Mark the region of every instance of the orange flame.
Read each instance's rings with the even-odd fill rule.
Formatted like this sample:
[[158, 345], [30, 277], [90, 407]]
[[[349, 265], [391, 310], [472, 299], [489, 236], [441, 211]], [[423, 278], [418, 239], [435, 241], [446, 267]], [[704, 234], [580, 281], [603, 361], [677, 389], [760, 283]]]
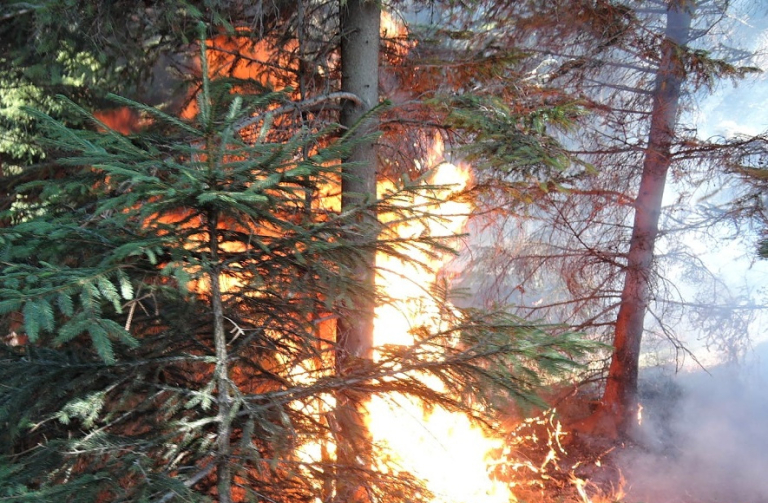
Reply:
[[[515, 500], [507, 484], [493, 479], [489, 473], [488, 453], [501, 447], [502, 440], [489, 438], [465, 416], [437, 407], [425, 412], [424, 405], [402, 395], [374, 396], [369, 405], [368, 426], [374, 439], [392, 450], [399, 469], [406, 470], [422, 480], [435, 496], [435, 501], [505, 503]], [[426, 325], [440, 329], [435, 302], [426, 291], [444, 262], [416, 250], [410, 257], [416, 262], [429, 265], [428, 270], [381, 253], [377, 258], [377, 285], [395, 302], [377, 307], [374, 334], [375, 346], [413, 344], [412, 328]], [[451, 200], [452, 194], [463, 189], [469, 181], [469, 170], [441, 161], [443, 144], [437, 135], [432, 156], [424, 162], [436, 168], [430, 183], [452, 187], [437, 191], [434, 199], [418, 198], [408, 203], [426, 206], [437, 218], [402, 225], [397, 231], [401, 238], [417, 237], [425, 233], [448, 236], [461, 232], [470, 209], [468, 204]], [[430, 380], [426, 383], [438, 390], [441, 383]], [[378, 190], [385, 192], [389, 187], [383, 184]]]
[[93, 113], [94, 117], [110, 128], [122, 134], [128, 135], [136, 132], [140, 129], [139, 116], [135, 110], [127, 107], [115, 108], [117, 109], [97, 111]]
[[[490, 455], [509, 449], [508, 439], [502, 436], [490, 437], [464, 415], [436, 407], [425, 410], [424, 404], [400, 394], [373, 396], [368, 405], [367, 425], [374, 441], [388, 447], [393, 454], [389, 470], [408, 472], [418, 477], [435, 496], [435, 503], [506, 503], [518, 501], [512, 490], [522, 476], [528, 477], [527, 484], [541, 484], [550, 469], [560, 469], [557, 465], [563, 449], [559, 439], [565, 434], [557, 422], [547, 439], [548, 453], [540, 464], [526, 460], [496, 468]], [[438, 307], [428, 291], [445, 262], [428, 253], [416, 250], [409, 264], [386, 254], [377, 255], [377, 287], [394, 301], [377, 307], [373, 344], [379, 348], [388, 345], [408, 346], [414, 344], [413, 329], [424, 325], [440, 329]], [[441, 136], [436, 135], [432, 152], [423, 162], [429, 168], [434, 168], [431, 184], [452, 187], [404, 204], [420, 205], [437, 217], [433, 219], [410, 222], [397, 228], [400, 238], [418, 237], [425, 234], [448, 236], [461, 232], [471, 208], [467, 204], [453, 199], [453, 194], [464, 189], [470, 180], [469, 170], [444, 161]], [[264, 84], [277, 84], [265, 81], [261, 71], [272, 54], [265, 44], [247, 45], [236, 38], [217, 37], [208, 42], [210, 47], [218, 47], [222, 53], [246, 53], [248, 63], [235, 63], [225, 71], [238, 77], [255, 79]], [[336, 449], [332, 441], [313, 439], [299, 445], [299, 458], [309, 462], [334, 458]], [[571, 481], [583, 503], [605, 503], [609, 499], [590, 495], [586, 490], [590, 483], [571, 473]], [[339, 194], [331, 187], [316, 202], [318, 209], [333, 211], [339, 208]], [[331, 393], [318, 397], [314, 406], [319, 418], [334, 409], [335, 402]], [[404, 28], [386, 15], [382, 20], [382, 30], [391, 37], [404, 37]], [[307, 367], [300, 365], [293, 369], [295, 379], [315, 373], [312, 362], [306, 362]], [[182, 115], [188, 118], [198, 113], [193, 99]], [[393, 188], [391, 184], [383, 183], [377, 187], [381, 196]], [[208, 64], [212, 75], [223, 70], [211, 59]], [[206, 290], [205, 279], [190, 287], [194, 290]], [[441, 384], [435, 380], [427, 380], [427, 384], [439, 392]], [[334, 328], [318, 322], [318, 330]], [[324, 339], [332, 340], [334, 335], [329, 333]], [[426, 269], [416, 264], [429, 264]], [[544, 439], [532, 438], [537, 443]]]

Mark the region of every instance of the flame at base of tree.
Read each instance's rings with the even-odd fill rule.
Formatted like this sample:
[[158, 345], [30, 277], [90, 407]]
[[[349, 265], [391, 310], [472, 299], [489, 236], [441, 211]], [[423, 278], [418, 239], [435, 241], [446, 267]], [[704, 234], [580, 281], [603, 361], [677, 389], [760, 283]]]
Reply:
[[491, 453], [493, 477], [509, 482], [516, 497], [521, 501], [532, 503], [558, 501], [570, 503], [612, 503], [621, 501], [624, 496], [625, 480], [620, 471], [613, 466], [610, 457], [615, 447], [593, 446], [578, 443], [570, 432], [566, 430], [558, 418], [556, 409], [549, 409], [536, 416], [523, 420], [504, 435], [503, 447]]
[[[359, 251], [349, 238], [360, 230], [348, 212], [317, 213], [306, 195], [338, 180], [339, 168], [327, 160], [343, 158], [344, 144], [334, 143], [307, 157], [307, 148], [325, 143], [321, 133], [253, 143], [235, 132], [243, 120], [274, 104], [252, 96], [251, 108], [240, 109], [244, 99], [231, 93], [210, 93], [207, 84], [196, 119], [184, 122], [140, 104], [128, 104], [168, 124], [165, 136], [146, 146], [114, 132], [81, 132], [83, 140], [69, 144], [80, 177], [66, 188], [77, 194], [86, 191], [88, 212], [61, 211], [63, 222], [47, 222], [43, 211], [18, 218], [25, 223], [5, 235], [18, 266], [2, 276], [18, 298], [4, 308], [22, 312], [32, 345], [51, 341], [48, 364], [30, 369], [30, 360], [17, 351], [4, 366], [5, 394], [29, 386], [13, 380], [37, 371], [41, 390], [53, 380], [79, 383], [75, 393], [45, 406], [70, 415], [56, 423], [42, 413], [24, 441], [55, 453], [61, 439], [68, 459], [53, 470], [24, 472], [12, 491], [39, 488], [81, 492], [75, 481], [91, 484], [91, 501], [138, 500], [149, 493], [161, 501], [181, 494], [200, 499], [231, 492], [231, 501], [341, 501], [346, 480], [360, 476], [371, 501], [513, 501], [513, 482], [495, 479], [488, 455], [505, 445], [506, 437], [487, 433], [497, 427], [489, 413], [493, 399], [506, 400], [528, 393], [540, 382], [538, 371], [562, 374], [573, 362], [561, 352], [570, 346], [577, 355], [585, 352], [578, 339], [558, 338], [533, 325], [507, 316], [478, 315], [475, 321], [450, 305], [445, 281], [433, 279], [443, 260], [446, 240], [454, 239], [469, 209], [438, 185], [455, 182], [460, 190], [462, 179], [442, 178], [445, 173], [461, 174], [453, 165], [441, 164], [429, 186], [408, 182], [412, 190], [382, 187], [379, 207], [384, 229], [376, 246], [387, 253], [380, 256], [380, 299], [376, 360], [351, 368], [349, 374], [334, 375], [334, 341], [323, 319], [336, 316], [334, 301], [361, 290], [350, 284], [340, 252], [353, 257]], [[333, 398], [340, 390], [369, 397], [370, 467], [349, 463], [337, 451], [342, 435]], [[52, 266], [50, 262], [78, 254], [50, 248], [52, 226], [69, 252], [98, 235], [70, 282], [71, 264]], [[41, 273], [53, 281], [31, 302], [24, 289]], [[82, 139], [48, 117], [53, 136], [71, 141]], [[83, 356], [58, 351], [57, 329]], [[48, 252], [37, 265], [27, 263], [31, 250]], [[112, 437], [137, 450], [114, 450]], [[94, 377], [82, 385], [81, 367]], [[98, 262], [97, 274], [82, 265]], [[116, 376], [116, 385], [98, 376]]]
[[[456, 411], [397, 392], [374, 394], [367, 404], [367, 427], [374, 442], [387, 455], [381, 467], [387, 474], [413, 476], [422, 483], [435, 503], [499, 503], [523, 501], [517, 498], [536, 486], [542, 496], [553, 489], [571, 501], [582, 503], [606, 503], [622, 496], [620, 490], [603, 492], [601, 486], [576, 476], [579, 466], [585, 462], [568, 457], [562, 441], [567, 435], [552, 409], [522, 423], [509, 432], [500, 424], [479, 424], [472, 421], [466, 411]], [[377, 257], [377, 285], [387, 302], [377, 307], [374, 337], [377, 349], [375, 357], [380, 360], [395, 346], [402, 355], [417, 350], [421, 338], [437, 333], [449, 334], [444, 344], [460, 345], [459, 336], [451, 332], [451, 307], [446, 278], [442, 269], [450, 255], [427, 250], [411, 249], [407, 259], [381, 253]], [[438, 136], [427, 164], [437, 165], [428, 182], [436, 187], [403, 203], [411, 208], [416, 207], [428, 214], [428, 218], [411, 220], [393, 227], [399, 239], [407, 240], [426, 235], [454, 238], [462, 231], [472, 207], [458, 197], [471, 181], [469, 169], [441, 161], [442, 144]], [[446, 393], [444, 383], [426, 373], [412, 372], [410, 376], [438, 393]], [[534, 451], [545, 453], [537, 467], [526, 456]], [[384, 198], [389, 186], [382, 184], [379, 189]], [[600, 468], [601, 454], [591, 464]], [[570, 459], [570, 467], [563, 464], [564, 459]]]
[[[479, 426], [471, 423], [466, 414], [450, 411], [438, 406], [429, 407], [417, 399], [395, 393], [374, 395], [368, 405], [368, 427], [374, 440], [393, 454], [391, 471], [411, 473], [421, 480], [433, 495], [435, 502], [474, 502], [503, 503], [514, 499], [506, 483], [492, 479], [488, 470], [488, 452], [500, 446], [501, 439], [490, 438]], [[377, 307], [374, 337], [376, 346], [399, 345], [407, 348], [416, 343], [417, 334], [420, 328], [439, 332], [445, 328], [437, 302], [446, 300], [434, 298], [446, 294], [435, 290], [436, 276], [447, 257], [424, 249], [410, 252], [407, 262], [381, 253], [377, 258], [378, 277], [377, 283], [384, 296], [393, 301]], [[427, 196], [420, 196], [407, 203], [429, 213], [430, 217], [395, 226], [398, 236], [403, 239], [411, 239], [423, 235], [450, 237], [460, 232], [471, 209], [469, 204], [457, 201], [455, 196], [466, 188], [470, 176], [468, 170], [449, 163], [442, 163], [437, 166], [429, 182], [438, 187]], [[445, 392], [441, 382], [426, 375], [416, 373], [413, 377], [427, 383], [438, 392]], [[433, 158], [438, 158], [443, 144], [437, 141]]]

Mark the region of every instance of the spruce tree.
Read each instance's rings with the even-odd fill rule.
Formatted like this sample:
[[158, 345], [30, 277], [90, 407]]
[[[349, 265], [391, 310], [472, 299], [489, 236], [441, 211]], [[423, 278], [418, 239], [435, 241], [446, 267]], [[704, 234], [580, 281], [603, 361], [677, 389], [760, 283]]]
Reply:
[[738, 81], [757, 70], [747, 64], [749, 55], [726, 45], [727, 20], [736, 6], [729, 2], [709, 1], [650, 0], [642, 2], [565, 0], [548, 2], [485, 2], [496, 19], [511, 20], [489, 32], [489, 46], [527, 48], [533, 56], [521, 62], [529, 69], [525, 78], [553, 99], [569, 99], [582, 106], [574, 128], [552, 128], [553, 111], [543, 109], [531, 119], [567, 147], [560, 158], [505, 160], [480, 175], [487, 219], [479, 224], [494, 239], [478, 253], [471, 285], [485, 301], [514, 303], [523, 317], [539, 317], [583, 330], [615, 345], [611, 366], [605, 368], [606, 386], [600, 414], [577, 426], [582, 430], [614, 436], [631, 434], [636, 420], [641, 339], [677, 365], [696, 359], [685, 333], [695, 333], [711, 347], [731, 348], [731, 355], [748, 346], [749, 328], [756, 306], [728, 288], [726, 279], [706, 267], [696, 248], [724, 232], [721, 224], [734, 213], [702, 203], [701, 193], [723, 191], [724, 174], [747, 149], [737, 143], [699, 137], [691, 112], [697, 99], [722, 80]]
[[[404, 181], [384, 195], [338, 211], [316, 202], [322, 189], [339, 185], [345, 160], [358, 141], [355, 128], [344, 132], [334, 125], [286, 131], [281, 128], [281, 113], [302, 108], [284, 94], [267, 91], [253, 82], [209, 78], [204, 68], [196, 118], [186, 121], [144, 104], [115, 96], [111, 99], [142, 114], [146, 129], [131, 136], [115, 132], [68, 99], [62, 103], [94, 127], [75, 130], [37, 111], [29, 111], [46, 129], [40, 142], [61, 168], [53, 178], [42, 175], [27, 183], [14, 184], [14, 205], [0, 215], [9, 224], [0, 230], [0, 314], [6, 337], [2, 346], [0, 494], [7, 501], [295, 501], [331, 499], [352, 475], [372, 499], [420, 501], [429, 497], [417, 479], [406, 474], [394, 475], [378, 462], [363, 467], [334, 458], [330, 448], [338, 431], [329, 413], [332, 395], [405, 393], [430, 404], [466, 413], [479, 423], [492, 424], [509, 402], [540, 403], [535, 392], [549, 379], [574, 369], [590, 346], [570, 333], [551, 334], [549, 330], [499, 312], [454, 309], [441, 296], [441, 326], [416, 328], [414, 347], [381, 347], [379, 360], [337, 371], [333, 359], [340, 349], [333, 333], [334, 321], [343, 319], [348, 300], [366, 290], [351, 269], [371, 247], [407, 259], [410, 246], [445, 249], [446, 243], [427, 235], [403, 242], [392, 229], [372, 221], [379, 232], [361, 232], [359, 214], [397, 212], [398, 222], [429, 217], [420, 207], [406, 208], [396, 202], [429, 189], [419, 181]], [[424, 373], [438, 378], [445, 386], [437, 391], [416, 377]], [[380, 446], [370, 445], [374, 459], [383, 459]], [[320, 446], [321, 455], [307, 455], [308, 446]]]

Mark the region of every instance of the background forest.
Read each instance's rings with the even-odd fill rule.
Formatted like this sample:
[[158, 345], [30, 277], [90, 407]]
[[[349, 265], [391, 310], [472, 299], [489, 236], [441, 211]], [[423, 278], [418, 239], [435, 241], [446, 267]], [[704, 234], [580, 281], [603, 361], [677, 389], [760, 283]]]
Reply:
[[[0, 500], [18, 502], [170, 502], [619, 501], [763, 501], [768, 495], [763, 479], [765, 435], [748, 420], [730, 443], [736, 453], [698, 448], [716, 430], [719, 405], [739, 418], [763, 415], [767, 398], [746, 385], [673, 380], [670, 375], [688, 365], [726, 374], [724, 363], [742, 362], [764, 338], [764, 284], [742, 289], [705, 255], [723, 245], [749, 263], [766, 256], [766, 137], [758, 131], [711, 134], [702, 122], [707, 96], [759, 78], [765, 6], [719, 0], [306, 1], [174, 1], [8, 0], [0, 6]], [[727, 469], [711, 458], [750, 460]], [[709, 403], [692, 398], [703, 383]], [[738, 37], [752, 32], [757, 46]]]

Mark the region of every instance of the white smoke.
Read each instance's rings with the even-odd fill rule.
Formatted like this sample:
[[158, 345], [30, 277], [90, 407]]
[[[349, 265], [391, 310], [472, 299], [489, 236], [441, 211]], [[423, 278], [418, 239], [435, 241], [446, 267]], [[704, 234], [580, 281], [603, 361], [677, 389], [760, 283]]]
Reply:
[[646, 376], [644, 409], [648, 418], [641, 427], [641, 446], [623, 451], [619, 460], [628, 484], [626, 503], [768, 503], [768, 385], [768, 344], [762, 344], [755, 352], [752, 362], [738, 366], [723, 366], [704, 371], [667, 375]]

